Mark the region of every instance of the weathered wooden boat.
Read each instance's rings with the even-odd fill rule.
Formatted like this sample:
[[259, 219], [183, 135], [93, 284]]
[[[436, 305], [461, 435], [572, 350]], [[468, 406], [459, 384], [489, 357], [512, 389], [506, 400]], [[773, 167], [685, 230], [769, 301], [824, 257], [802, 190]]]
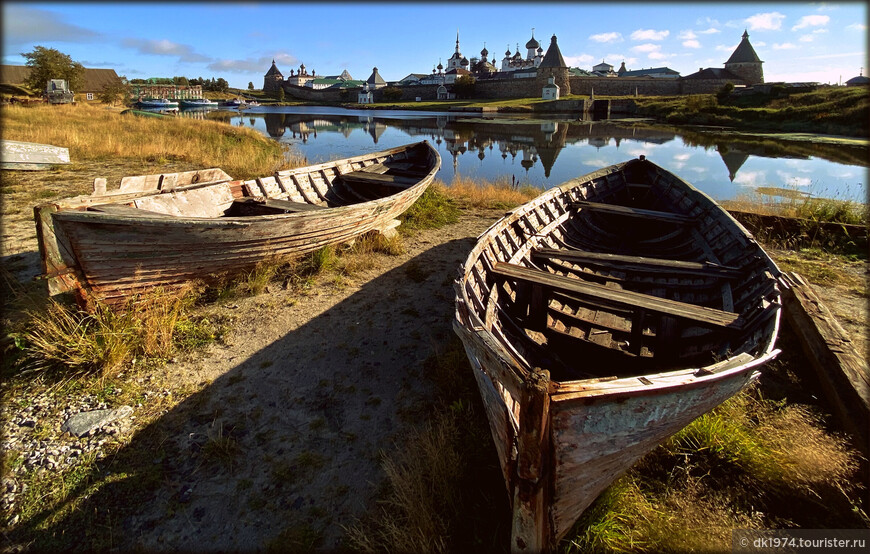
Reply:
[[43, 270], [51, 294], [73, 291], [85, 302], [94, 299], [112, 305], [156, 286], [168, 291], [193, 280], [207, 281], [214, 276], [249, 269], [267, 258], [306, 253], [327, 245], [346, 242], [372, 230], [390, 234], [399, 223], [396, 218], [415, 202], [432, 181], [441, 164], [439, 153], [425, 141], [387, 150], [311, 166], [277, 172], [272, 176], [245, 181], [232, 179], [220, 169], [123, 178], [119, 189], [106, 194], [104, 178], [96, 180], [93, 194], [43, 204], [34, 208]]
[[0, 167], [4, 169], [34, 171], [50, 169], [52, 166], [70, 164], [70, 158], [68, 148], [42, 144], [7, 140], [1, 140], [0, 145]]
[[461, 268], [456, 287], [455, 331], [461, 337], [482, 396], [513, 510], [512, 551], [550, 550], [569, 532], [580, 515], [609, 484], [656, 445], [757, 378], [759, 368], [779, 352], [774, 347], [780, 319], [779, 269], [746, 230], [704, 193], [642, 157], [594, 172], [549, 190], [501, 219], [482, 235]]

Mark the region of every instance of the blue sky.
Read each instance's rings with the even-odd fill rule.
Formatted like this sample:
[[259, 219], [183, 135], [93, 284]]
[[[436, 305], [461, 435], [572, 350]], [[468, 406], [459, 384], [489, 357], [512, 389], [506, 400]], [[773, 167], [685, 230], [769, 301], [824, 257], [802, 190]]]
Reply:
[[165, 3], [4, 2], [2, 24], [3, 64], [24, 65], [21, 55], [38, 45], [59, 50], [89, 68], [110, 68], [130, 79], [167, 76], [224, 77], [232, 86], [245, 88], [250, 81], [259, 89], [273, 58], [285, 77], [302, 63], [319, 75], [335, 75], [346, 69], [355, 79], [367, 79], [375, 65], [385, 80], [398, 80], [410, 73], [430, 73], [435, 65], [453, 55], [457, 31], [463, 56], [478, 56], [484, 45], [499, 62], [508, 48], [522, 51], [532, 32], [546, 50], [554, 33], [568, 65], [588, 69], [603, 60], [618, 68], [623, 59], [630, 70], [666, 66], [688, 75], [703, 67], [723, 67], [746, 29], [763, 66], [766, 81], [813, 81], [835, 84], [867, 71], [867, 8], [864, 2], [816, 3], [776, 2], [765, 4], [751, 2], [609, 3], [562, 2], [558, 3], [474, 2], [303, 3], [261, 2]]

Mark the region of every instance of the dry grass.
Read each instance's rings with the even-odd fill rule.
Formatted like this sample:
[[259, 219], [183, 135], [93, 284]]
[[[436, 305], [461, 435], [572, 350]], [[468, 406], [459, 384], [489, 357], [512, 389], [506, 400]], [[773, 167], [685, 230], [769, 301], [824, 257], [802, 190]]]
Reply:
[[207, 121], [182, 118], [146, 118], [124, 115], [100, 105], [78, 104], [74, 105], [6, 106], [2, 108], [3, 131], [5, 139], [54, 145], [69, 148], [71, 159], [77, 163], [122, 158], [147, 161], [182, 160], [206, 167], [220, 167], [236, 178], [250, 178], [270, 174], [278, 170], [305, 164], [304, 158], [285, 153], [281, 145], [252, 129], [234, 127], [215, 121]]
[[493, 182], [481, 182], [458, 176], [445, 191], [449, 196], [464, 205], [478, 208], [493, 209], [509, 209], [523, 204], [539, 196], [544, 190], [527, 185], [512, 184], [506, 177]]
[[459, 497], [454, 484], [460, 479], [463, 469], [462, 456], [457, 448], [458, 420], [449, 412], [438, 415], [433, 421], [411, 435], [390, 455], [382, 454], [382, 463], [390, 491], [381, 502], [381, 513], [370, 520], [348, 528], [348, 538], [354, 549], [363, 552], [417, 552], [424, 553], [447, 552], [450, 538], [451, 517], [458, 512]]
[[29, 309], [14, 325], [18, 332], [13, 331], [24, 354], [23, 367], [33, 371], [60, 368], [71, 374], [94, 372], [102, 376], [112, 376], [137, 358], [154, 359], [167, 359], [180, 348], [216, 339], [220, 332], [209, 320], [192, 318], [190, 311], [194, 301], [194, 291], [190, 288], [171, 294], [157, 290], [133, 299], [121, 309], [95, 304], [89, 312], [78, 307], [53, 300]]

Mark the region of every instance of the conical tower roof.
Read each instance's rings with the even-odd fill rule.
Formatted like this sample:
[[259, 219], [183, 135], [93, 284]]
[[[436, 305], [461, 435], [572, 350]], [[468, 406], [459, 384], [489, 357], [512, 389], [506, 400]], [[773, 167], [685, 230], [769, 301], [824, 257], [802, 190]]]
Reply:
[[268, 76], [277, 75], [283, 77], [281, 73], [277, 68], [275, 60], [273, 58], [272, 63], [272, 64], [269, 70], [267, 71], [266, 76]]
[[737, 63], [763, 63], [759, 58], [748, 40], [748, 32], [745, 30], [740, 43], [726, 63], [726, 64]]
[[551, 39], [551, 43], [539, 67], [544, 68], [548, 67], [553, 68], [562, 68], [567, 67], [557, 43], [557, 38], [554, 34]]

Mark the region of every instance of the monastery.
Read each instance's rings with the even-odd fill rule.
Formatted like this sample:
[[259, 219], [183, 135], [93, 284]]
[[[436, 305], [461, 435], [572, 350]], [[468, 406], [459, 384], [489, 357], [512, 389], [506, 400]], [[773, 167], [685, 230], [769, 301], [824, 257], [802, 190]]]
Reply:
[[623, 61], [618, 71], [603, 60], [589, 71], [568, 67], [559, 48], [556, 35], [552, 36], [546, 51], [531, 31], [532, 35], [525, 45], [525, 57], [521, 54], [518, 42], [513, 54], [509, 44], [502, 60], [490, 59], [485, 43], [479, 55], [469, 59], [461, 53], [459, 35], [457, 31], [455, 47], [445, 66], [439, 61], [430, 73], [412, 73], [398, 81], [388, 83], [380, 76], [376, 66], [367, 81], [354, 81], [346, 70], [340, 75], [318, 78], [302, 64], [285, 79], [274, 62], [264, 77], [263, 92], [273, 93], [282, 88], [287, 95], [307, 100], [339, 101], [369, 103], [382, 99], [384, 88], [391, 87], [393, 97], [401, 92], [401, 101], [447, 99], [454, 97], [453, 88], [460, 77], [469, 76], [474, 77], [474, 98], [512, 98], [535, 97], [555, 99], [571, 94], [584, 95], [598, 94], [612, 96], [667, 95], [714, 93], [728, 82], [740, 88], [764, 84], [762, 63], [750, 43], [748, 32], [744, 31], [740, 43], [722, 68], [700, 68], [697, 72], [684, 76], [667, 67], [629, 70]]

